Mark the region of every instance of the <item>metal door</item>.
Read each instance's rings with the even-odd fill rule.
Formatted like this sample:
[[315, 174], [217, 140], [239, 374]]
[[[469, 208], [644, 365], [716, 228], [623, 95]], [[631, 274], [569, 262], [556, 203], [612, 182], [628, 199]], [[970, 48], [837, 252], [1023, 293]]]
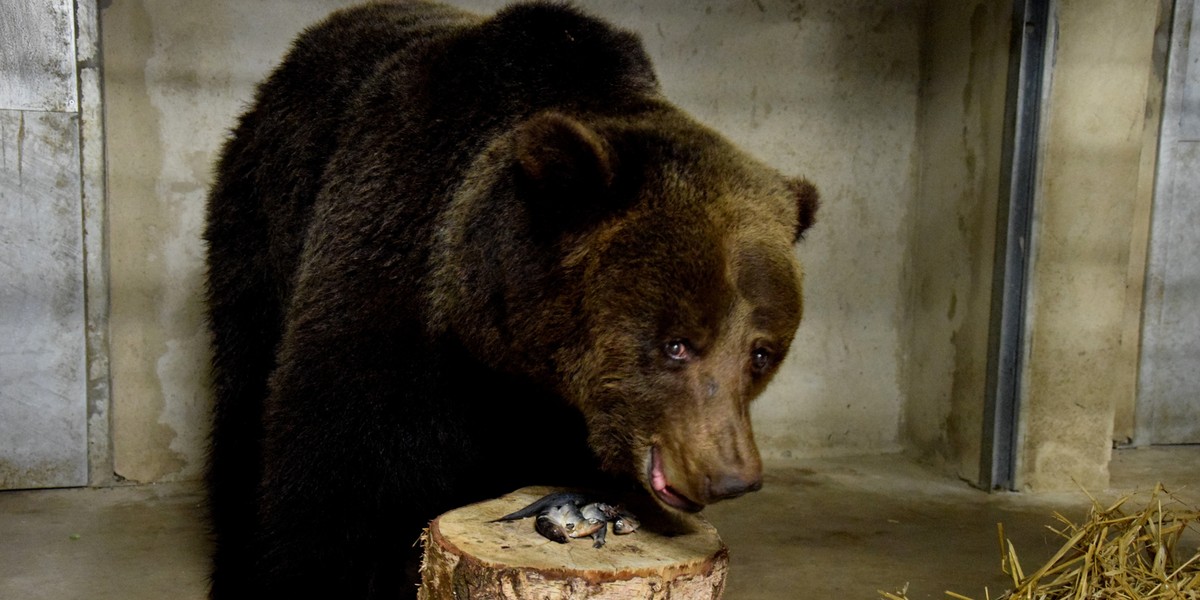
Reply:
[[1137, 445], [1200, 443], [1200, 26], [1200, 1], [1178, 0], [1174, 15], [1151, 232], [1142, 339], [1142, 348], [1134, 441]]

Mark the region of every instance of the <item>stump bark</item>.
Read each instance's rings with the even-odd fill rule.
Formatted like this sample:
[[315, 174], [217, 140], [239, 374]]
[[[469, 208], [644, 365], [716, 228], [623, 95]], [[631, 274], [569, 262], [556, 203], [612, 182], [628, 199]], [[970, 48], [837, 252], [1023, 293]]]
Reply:
[[728, 565], [728, 550], [713, 527], [699, 515], [673, 518], [668, 528], [644, 520], [642, 528], [630, 535], [618, 536], [609, 531], [605, 547], [593, 549], [590, 537], [559, 544], [542, 537], [534, 530], [533, 519], [494, 523], [490, 521], [520, 509], [556, 489], [544, 487], [524, 488], [502, 497], [453, 510], [435, 519], [423, 535], [424, 552], [419, 600], [484, 599], [500, 600], [578, 598], [593, 600], [641, 599], [710, 600], [722, 597]]

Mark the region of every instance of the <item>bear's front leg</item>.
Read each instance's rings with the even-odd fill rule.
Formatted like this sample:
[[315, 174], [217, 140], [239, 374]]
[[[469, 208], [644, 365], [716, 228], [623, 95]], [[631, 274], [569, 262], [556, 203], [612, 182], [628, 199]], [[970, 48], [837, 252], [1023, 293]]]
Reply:
[[340, 320], [341, 334], [331, 340], [320, 326], [306, 336], [294, 330], [285, 338], [264, 416], [263, 474], [258, 494], [258, 523], [251, 545], [253, 598], [412, 598], [417, 586], [418, 535], [431, 518], [463, 502], [470, 442], [456, 418], [453, 404], [440, 394], [437, 362], [428, 348], [399, 348], [383, 330], [346, 332], [347, 320]]

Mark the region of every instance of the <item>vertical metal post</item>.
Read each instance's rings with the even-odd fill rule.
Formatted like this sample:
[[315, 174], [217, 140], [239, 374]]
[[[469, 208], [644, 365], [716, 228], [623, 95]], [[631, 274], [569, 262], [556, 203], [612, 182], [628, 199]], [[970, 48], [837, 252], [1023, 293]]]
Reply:
[[982, 440], [980, 486], [992, 490], [1013, 490], [1016, 458], [1028, 263], [1037, 168], [1037, 156], [1044, 72], [1050, 21], [1049, 0], [1014, 0], [1002, 170], [1008, 176], [1002, 179], [998, 211], [989, 338], [987, 381]]

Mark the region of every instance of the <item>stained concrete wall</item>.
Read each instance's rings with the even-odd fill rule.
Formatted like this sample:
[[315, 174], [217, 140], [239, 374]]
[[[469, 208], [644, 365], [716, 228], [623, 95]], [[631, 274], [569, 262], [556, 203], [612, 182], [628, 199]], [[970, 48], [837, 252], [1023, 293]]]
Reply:
[[109, 193], [111, 291], [112, 449], [115, 474], [122, 478], [139, 481], [197, 478], [202, 470], [211, 403], [208, 374], [209, 340], [203, 319], [202, 292], [203, 248], [199, 237], [204, 217], [204, 202], [214, 157], [240, 109], [248, 102], [254, 85], [283, 52], [291, 35], [337, 6], [337, 2], [271, 3], [115, 0], [102, 14]]
[[[712, 11], [681, 0], [692, 12], [663, 7], [654, 20], [668, 23], [690, 13], [687, 20], [674, 25], [680, 33], [694, 31], [680, 41], [668, 33], [648, 45], [662, 71], [666, 95], [784, 172], [809, 174], [821, 189], [824, 204], [815, 228], [798, 250], [806, 266], [805, 316], [784, 369], [753, 409], [755, 430], [765, 455], [782, 457], [898, 451], [903, 445], [898, 426], [905, 397], [904, 344], [905, 265], [915, 186], [915, 152], [920, 9], [917, 2], [823, 0], [819, 2], [740, 2], [712, 3]], [[624, 22], [631, 27], [645, 27], [633, 14]]]
[[[1018, 465], [1017, 486], [1026, 490], [1105, 486], [1112, 439], [1129, 437], [1137, 369], [1147, 237], [1161, 106], [1163, 25], [1172, 2], [1162, 0], [1086, 2], [1067, 0], [1052, 3], [1052, 35], [1048, 54], [1032, 251]], [[909, 379], [904, 431], [914, 450], [973, 482], [978, 476], [996, 203], [999, 186], [1010, 3], [929, 1], [922, 39], [919, 139], [920, 173], [913, 222]]]
[[969, 481], [978, 480], [985, 386], [997, 204], [999, 199], [1012, 8], [1009, 1], [930, 0], [927, 4], [921, 39], [922, 49], [918, 152], [919, 177], [910, 242], [911, 303], [908, 324], [908, 390], [904, 414], [904, 432], [916, 453]]
[[[791, 356], [773, 386], [754, 408], [755, 425], [766, 456], [897, 451], [906, 375], [903, 365], [907, 343], [905, 266], [915, 190], [920, 3], [871, 0], [661, 2], [592, 0], [578, 4], [640, 33], [657, 65], [667, 97], [786, 173], [809, 176], [820, 186], [825, 202], [818, 225], [798, 251], [807, 266], [806, 313]], [[201, 294], [203, 201], [213, 159], [227, 129], [251, 97], [253, 84], [277, 61], [296, 32], [343, 2], [116, 0], [103, 13], [112, 275], [111, 325], [114, 462], [119, 477], [142, 481], [194, 478], [201, 468], [211, 400], [207, 385], [208, 341], [202, 320]], [[501, 1], [457, 2], [480, 12], [492, 12]]]
[[1137, 329], [1126, 326], [1128, 317], [1139, 313], [1140, 298], [1127, 292], [1127, 286], [1141, 286], [1135, 262], [1145, 255], [1131, 252], [1139, 200], [1144, 153], [1154, 148], [1145, 142], [1147, 106], [1156, 100], [1151, 88], [1162, 83], [1153, 73], [1155, 29], [1161, 17], [1159, 0], [1061, 0], [1053, 5], [1056, 35], [1051, 45], [1051, 66], [1042, 121], [1041, 171], [1035, 208], [1026, 340], [1025, 390], [1017, 482], [1022, 489], [1097, 488], [1107, 486], [1115, 406], [1135, 393]]

